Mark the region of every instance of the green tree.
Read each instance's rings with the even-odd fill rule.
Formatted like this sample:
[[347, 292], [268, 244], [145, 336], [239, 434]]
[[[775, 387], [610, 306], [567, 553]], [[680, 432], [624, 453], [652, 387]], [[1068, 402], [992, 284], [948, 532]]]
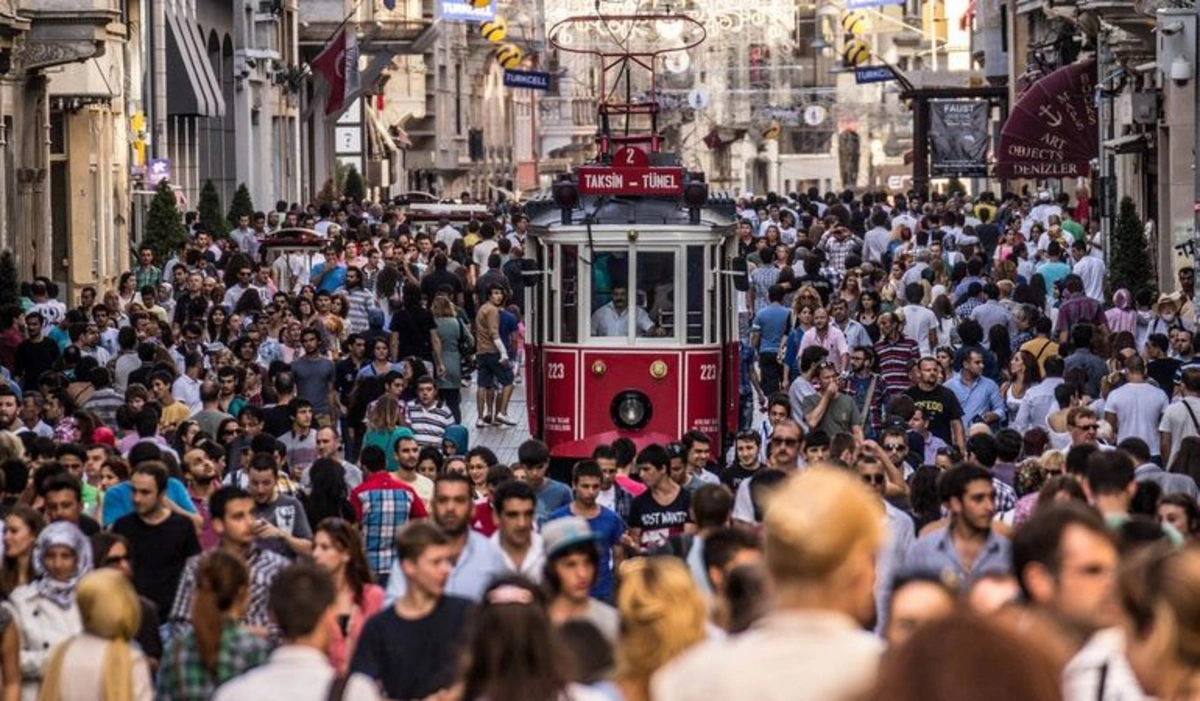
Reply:
[[216, 237], [225, 237], [228, 232], [219, 194], [212, 180], [206, 180], [200, 193], [197, 209], [199, 221], [208, 226]]
[[360, 202], [366, 198], [366, 185], [362, 176], [358, 172], [352, 165], [346, 175], [343, 188], [343, 194], [355, 202]]
[[1128, 196], [1121, 200], [1109, 254], [1110, 266], [1108, 282], [1111, 292], [1124, 288], [1134, 292], [1142, 288], [1148, 288], [1154, 293], [1156, 285], [1151, 272], [1149, 252], [1144, 232], [1144, 225], [1137, 212], [1134, 201]]
[[244, 215], [252, 218], [255, 211], [249, 191], [245, 183], [241, 183], [238, 187], [233, 197], [227, 217], [228, 223], [231, 230], [237, 227], [239, 217]]
[[326, 180], [321, 189], [316, 196], [316, 200], [318, 204], [331, 204], [338, 200], [339, 197], [336, 185], [333, 178]]
[[160, 263], [168, 260], [173, 253], [186, 241], [187, 237], [181, 214], [176, 204], [176, 196], [168, 181], [164, 180], [159, 183], [150, 205], [143, 234], [141, 245], [150, 247], [154, 251], [156, 260]]

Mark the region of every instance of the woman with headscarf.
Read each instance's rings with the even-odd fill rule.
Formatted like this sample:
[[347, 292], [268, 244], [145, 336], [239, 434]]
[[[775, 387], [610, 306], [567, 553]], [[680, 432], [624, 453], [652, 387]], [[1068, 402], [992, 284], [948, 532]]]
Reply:
[[140, 626], [141, 608], [139, 598], [125, 575], [115, 569], [107, 568], [86, 575], [79, 582], [76, 598], [84, 631], [58, 645], [50, 655], [38, 701], [152, 701], [154, 693], [147, 657], [131, 643]]
[[92, 569], [92, 551], [87, 537], [73, 524], [66, 522], [54, 522], [42, 529], [35, 544], [34, 555], [35, 580], [14, 590], [5, 606], [9, 608], [18, 627], [21, 639], [20, 666], [22, 681], [22, 701], [36, 701], [53, 646], [83, 631], [82, 622], [76, 600], [76, 588], [81, 578]]
[[1139, 316], [1132, 304], [1132, 296], [1128, 289], [1123, 288], [1116, 291], [1113, 295], [1113, 302], [1114, 306], [1105, 313], [1107, 324], [1112, 333], [1127, 331], [1137, 336]]

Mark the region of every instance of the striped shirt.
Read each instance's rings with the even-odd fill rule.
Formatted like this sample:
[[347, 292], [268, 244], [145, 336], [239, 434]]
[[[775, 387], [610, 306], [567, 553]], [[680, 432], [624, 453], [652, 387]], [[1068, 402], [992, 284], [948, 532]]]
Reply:
[[422, 405], [420, 401], [415, 400], [408, 402], [407, 407], [409, 425], [414, 432], [416, 440], [420, 446], [431, 446], [440, 448], [443, 437], [447, 428], [455, 422], [452, 412], [443, 402], [439, 401], [431, 407], [427, 408]]
[[[249, 601], [241, 620], [244, 625], [266, 627], [271, 631], [273, 640], [278, 637], [278, 629], [271, 617], [268, 606], [270, 587], [278, 573], [290, 564], [287, 559], [273, 552], [255, 546], [251, 547], [245, 559], [250, 573]], [[197, 571], [201, 555], [195, 555], [188, 560], [183, 571], [168, 621], [177, 637], [190, 628], [192, 617], [192, 610], [197, 584]]]
[[369, 567], [378, 582], [385, 585], [395, 554], [395, 539], [397, 530], [412, 519], [428, 517], [428, 511], [414, 489], [385, 472], [377, 472], [366, 477], [362, 483], [351, 491], [350, 502], [360, 522]]
[[890, 341], [886, 338], [881, 338], [874, 347], [879, 373], [888, 395], [901, 393], [911, 385], [909, 370], [916, 364], [920, 357], [918, 346], [916, 342], [901, 333], [895, 341]]
[[350, 333], [362, 333], [369, 329], [369, 311], [375, 307], [375, 297], [373, 292], [361, 286], [347, 291], [348, 325]]

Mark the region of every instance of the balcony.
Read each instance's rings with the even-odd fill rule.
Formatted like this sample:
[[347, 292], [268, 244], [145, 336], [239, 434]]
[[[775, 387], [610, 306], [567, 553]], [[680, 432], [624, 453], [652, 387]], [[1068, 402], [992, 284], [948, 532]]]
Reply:
[[36, 70], [69, 63], [85, 61], [104, 54], [106, 42], [111, 39], [124, 39], [125, 27], [119, 23], [121, 12], [115, 0], [25, 0], [19, 4], [18, 14], [31, 22], [25, 42], [25, 49], [20, 58], [22, 70]]
[[388, 50], [395, 54], [424, 52], [432, 42], [437, 30], [434, 26], [434, 0], [397, 0], [394, 10], [388, 10], [381, 0], [364, 0], [360, 3], [350, 0], [305, 0], [299, 4], [300, 45], [323, 46], [347, 17], [361, 37], [370, 37], [371, 51]]

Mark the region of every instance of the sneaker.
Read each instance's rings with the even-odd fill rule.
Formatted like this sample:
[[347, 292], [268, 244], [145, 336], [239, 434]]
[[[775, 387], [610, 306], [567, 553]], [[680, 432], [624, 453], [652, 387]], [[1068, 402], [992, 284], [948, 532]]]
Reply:
[[489, 426], [493, 424], [492, 418], [487, 416], [480, 416], [477, 420], [476, 424], [477, 428], [481, 428]]
[[501, 424], [509, 426], [516, 426], [518, 423], [510, 419], [507, 415], [502, 413], [498, 413], [495, 418], [497, 424]]

